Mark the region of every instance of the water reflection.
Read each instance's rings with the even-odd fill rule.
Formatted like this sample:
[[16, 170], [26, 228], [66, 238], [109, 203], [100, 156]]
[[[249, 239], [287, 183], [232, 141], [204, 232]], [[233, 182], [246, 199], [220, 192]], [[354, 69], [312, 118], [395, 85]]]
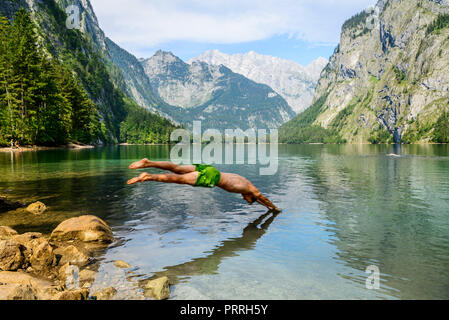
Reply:
[[[314, 181], [311, 186], [322, 204], [321, 214], [324, 221], [331, 221], [326, 224], [336, 237], [329, 241], [338, 248], [337, 259], [352, 268], [363, 272], [370, 263], [376, 265], [381, 269], [383, 289], [390, 295], [404, 299], [448, 298], [449, 290], [449, 263], [448, 254], [449, 242], [448, 205], [447, 201], [449, 158], [433, 157], [442, 154], [432, 149], [432, 153], [422, 152], [416, 156], [401, 151], [401, 147], [394, 147], [394, 154], [406, 154], [406, 157], [396, 158], [385, 157], [387, 150], [376, 150], [375, 156], [366, 156], [367, 152], [359, 154], [345, 147], [343, 159], [341, 150], [336, 153], [326, 149], [315, 162], [303, 173]], [[366, 277], [353, 276], [341, 275], [363, 285]]]
[[[259, 176], [259, 166], [245, 165], [218, 165], [221, 171], [238, 173], [246, 177], [284, 211], [279, 217], [267, 215], [261, 206], [248, 206], [239, 195], [230, 194], [218, 189], [211, 190], [155, 183], [148, 183], [130, 187], [124, 183], [137, 173], [126, 168], [133, 161], [146, 157], [156, 160], [168, 160], [169, 146], [132, 146], [108, 147], [89, 150], [60, 150], [14, 154], [0, 154], [0, 194], [5, 194], [12, 200], [41, 200], [48, 205], [50, 211], [39, 217], [17, 211], [0, 213], [0, 225], [8, 225], [20, 232], [33, 231], [48, 233], [63, 219], [84, 214], [98, 215], [111, 225], [118, 240], [102, 257], [102, 266], [113, 265], [112, 261], [119, 259], [132, 264], [136, 272], [152, 277], [167, 275], [178, 290], [178, 297], [189, 297], [185, 286], [195, 286], [197, 291], [207, 296], [223, 298], [243, 297], [274, 298], [398, 298], [406, 299], [435, 298], [447, 299], [449, 295], [449, 146], [413, 145], [409, 146], [329, 145], [301, 145], [295, 146], [279, 145], [280, 170], [275, 176]], [[366, 266], [378, 265], [381, 272], [381, 290], [372, 293], [365, 289]]]
[[211, 251], [207, 256], [193, 259], [191, 261], [177, 265], [165, 267], [163, 271], [157, 272], [149, 278], [140, 281], [144, 285], [146, 281], [164, 276], [167, 276], [173, 285], [192, 276], [206, 274], [215, 274], [223, 259], [237, 255], [239, 251], [250, 250], [254, 248], [257, 242], [266, 232], [270, 225], [279, 214], [269, 211], [247, 225], [243, 230], [242, 236], [237, 238], [232, 238], [224, 241], [216, 248]]

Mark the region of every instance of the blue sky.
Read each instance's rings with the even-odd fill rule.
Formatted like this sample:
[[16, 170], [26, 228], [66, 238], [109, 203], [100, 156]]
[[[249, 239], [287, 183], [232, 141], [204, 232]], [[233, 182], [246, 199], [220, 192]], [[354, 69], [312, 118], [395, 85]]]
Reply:
[[158, 50], [171, 51], [185, 61], [208, 50], [217, 49], [228, 54], [243, 53], [251, 51], [292, 60], [304, 65], [321, 56], [327, 58], [331, 55], [339, 41], [341, 25], [351, 16], [375, 4], [377, 0], [197, 0], [126, 0], [91, 0], [100, 25], [108, 37], [139, 58], [149, 58]]

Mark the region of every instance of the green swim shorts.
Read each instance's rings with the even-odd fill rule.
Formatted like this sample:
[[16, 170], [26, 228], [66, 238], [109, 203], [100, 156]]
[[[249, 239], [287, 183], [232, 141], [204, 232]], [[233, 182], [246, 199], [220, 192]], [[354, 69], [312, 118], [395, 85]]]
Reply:
[[219, 171], [214, 167], [210, 165], [195, 164], [196, 169], [199, 173], [197, 181], [195, 185], [195, 187], [200, 187], [213, 188], [219, 183], [220, 179], [221, 176]]

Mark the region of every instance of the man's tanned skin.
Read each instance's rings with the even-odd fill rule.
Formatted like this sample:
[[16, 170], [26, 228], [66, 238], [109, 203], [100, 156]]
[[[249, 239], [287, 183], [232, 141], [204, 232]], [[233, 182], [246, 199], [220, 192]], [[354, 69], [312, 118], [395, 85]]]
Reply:
[[[154, 181], [169, 183], [184, 184], [195, 186], [198, 179], [199, 172], [196, 171], [196, 167], [192, 165], [179, 165], [169, 162], [150, 161], [146, 158], [130, 165], [129, 169], [156, 168], [173, 172], [170, 174], [155, 174], [143, 173], [137, 177], [129, 180], [126, 184], [131, 185], [139, 182]], [[220, 172], [220, 180], [217, 186], [231, 193], [240, 193], [246, 201], [250, 204], [257, 202], [271, 210], [278, 212], [281, 212], [272, 202], [262, 195], [259, 191], [253, 184], [243, 177], [239, 175], [230, 173], [224, 173]]]

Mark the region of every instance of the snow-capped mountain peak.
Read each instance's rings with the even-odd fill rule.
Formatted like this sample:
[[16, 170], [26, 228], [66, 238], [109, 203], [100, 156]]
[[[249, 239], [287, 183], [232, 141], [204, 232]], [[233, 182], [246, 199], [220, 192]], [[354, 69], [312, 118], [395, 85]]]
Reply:
[[188, 61], [190, 64], [196, 61], [202, 61], [214, 65], [223, 65], [235, 72], [241, 74], [250, 79], [256, 82], [268, 85], [285, 98], [295, 112], [299, 113], [306, 109], [311, 104], [316, 86], [322, 70], [328, 62], [325, 58], [318, 58], [305, 67], [293, 61], [267, 55], [264, 55], [251, 51], [245, 54], [237, 54], [231, 55], [215, 50], [210, 50]]

